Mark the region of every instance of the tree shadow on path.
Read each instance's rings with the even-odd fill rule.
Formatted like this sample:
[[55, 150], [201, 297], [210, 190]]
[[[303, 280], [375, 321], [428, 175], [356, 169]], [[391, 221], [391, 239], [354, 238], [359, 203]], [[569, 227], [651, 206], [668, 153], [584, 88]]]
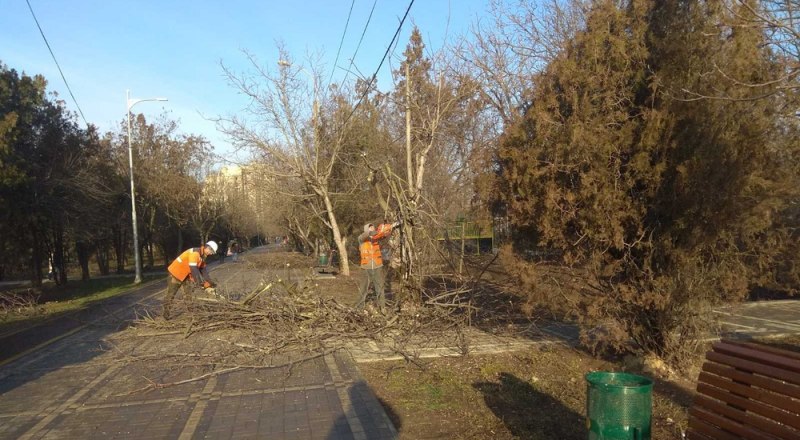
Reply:
[[[396, 439], [402, 427], [402, 422], [400, 417], [388, 403], [379, 398], [364, 380], [359, 380], [348, 387], [349, 407], [342, 408], [342, 411], [349, 412], [341, 415], [337, 418], [326, 437], [326, 440], [349, 440], [363, 435], [368, 439], [378, 439], [383, 440]], [[357, 422], [357, 426], [352, 425]]]
[[515, 437], [523, 439], [586, 439], [585, 421], [583, 416], [577, 413], [549, 395], [537, 390], [530, 384], [509, 373], [501, 373], [498, 382], [479, 382], [472, 385], [481, 392], [487, 405]]

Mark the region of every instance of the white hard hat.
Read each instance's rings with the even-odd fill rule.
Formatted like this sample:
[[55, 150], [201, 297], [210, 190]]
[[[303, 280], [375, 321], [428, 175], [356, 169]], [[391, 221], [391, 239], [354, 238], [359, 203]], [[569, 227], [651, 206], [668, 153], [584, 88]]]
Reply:
[[212, 252], [216, 253], [218, 249], [218, 245], [217, 244], [215, 241], [208, 241], [205, 245], [209, 247], [214, 251]]

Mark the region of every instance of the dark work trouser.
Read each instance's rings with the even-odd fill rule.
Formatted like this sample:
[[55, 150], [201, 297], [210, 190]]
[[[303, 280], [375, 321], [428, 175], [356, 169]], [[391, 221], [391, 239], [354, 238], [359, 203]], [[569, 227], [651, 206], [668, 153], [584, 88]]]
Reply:
[[185, 281], [181, 281], [171, 275], [168, 275], [167, 290], [163, 303], [163, 315], [165, 319], [169, 319], [173, 300], [178, 290], [182, 287], [182, 294], [187, 307], [192, 303], [191, 287], [188, 279]]
[[355, 307], [359, 309], [363, 308], [366, 302], [366, 298], [369, 291], [370, 283], [374, 286], [376, 293], [377, 306], [382, 310], [385, 306], [384, 284], [383, 267], [379, 267], [374, 269], [364, 269], [365, 275], [362, 281], [359, 292], [360, 292], [360, 297]]

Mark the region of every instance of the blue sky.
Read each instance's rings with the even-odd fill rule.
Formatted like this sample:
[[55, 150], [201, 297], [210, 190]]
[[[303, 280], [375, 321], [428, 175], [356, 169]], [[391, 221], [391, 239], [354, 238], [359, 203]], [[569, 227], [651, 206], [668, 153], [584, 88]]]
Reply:
[[[125, 113], [125, 90], [130, 89], [133, 98], [167, 97], [169, 102], [151, 102], [138, 104], [133, 111], [152, 117], [166, 110], [180, 123], [183, 132], [203, 135], [214, 144], [217, 152], [224, 154], [230, 147], [211, 121], [202, 117], [236, 113], [245, 103], [226, 82], [219, 65], [220, 61], [234, 68], [247, 68], [242, 48], [256, 55], [264, 65], [278, 61], [276, 42], [282, 41], [296, 61], [303, 61], [309, 52], [321, 52], [327, 69], [326, 79], [330, 75], [352, 0], [237, 1], [71, 0], [29, 0], [44, 32], [87, 120], [99, 126], [102, 131], [114, 129]], [[49, 89], [57, 91], [70, 110], [76, 110], [24, 0], [5, 0], [0, 18], [0, 60], [10, 67], [28, 74], [42, 74], [49, 80]], [[420, 28], [428, 48], [437, 49], [447, 38], [452, 39], [467, 32], [471, 23], [488, 12], [487, 0], [416, 0], [400, 35], [392, 66], [406, 45], [413, 23]], [[408, 4], [405, 0], [378, 0], [373, 17], [354, 63], [365, 75], [374, 72]], [[374, 0], [356, 0], [339, 59], [340, 66], [349, 64]], [[386, 62], [379, 76], [379, 89], [391, 89], [390, 64]], [[333, 74], [335, 83], [345, 72], [339, 69]]]

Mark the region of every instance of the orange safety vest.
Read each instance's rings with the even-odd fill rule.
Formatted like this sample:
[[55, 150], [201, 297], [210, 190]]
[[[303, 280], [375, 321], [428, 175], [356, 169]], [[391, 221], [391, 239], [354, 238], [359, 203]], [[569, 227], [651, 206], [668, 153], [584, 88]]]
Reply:
[[367, 238], [359, 247], [361, 259], [361, 267], [363, 268], [372, 269], [382, 267], [382, 258], [378, 241], [391, 234], [392, 229], [390, 225], [385, 225], [380, 229], [376, 235]]
[[168, 268], [170, 274], [180, 281], [184, 281], [187, 277], [191, 278], [191, 267], [196, 267], [201, 270], [205, 265], [205, 261], [201, 253], [201, 248], [190, 248], [185, 251], [172, 262]]

